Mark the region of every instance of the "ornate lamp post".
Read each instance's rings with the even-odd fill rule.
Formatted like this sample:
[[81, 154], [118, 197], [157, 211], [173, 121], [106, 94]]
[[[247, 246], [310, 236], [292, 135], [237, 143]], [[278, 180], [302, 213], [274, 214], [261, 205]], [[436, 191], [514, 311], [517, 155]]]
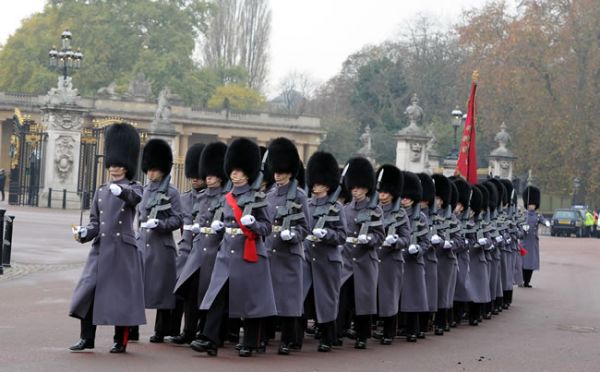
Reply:
[[573, 192], [572, 205], [577, 205], [579, 202], [579, 191], [581, 187], [582, 182], [581, 181], [578, 177], [575, 177], [573, 180], [574, 191]]
[[451, 153], [451, 158], [458, 159], [457, 131], [460, 126], [461, 126], [462, 122], [463, 114], [461, 110], [460, 110], [458, 106], [456, 106], [454, 110], [451, 113], [454, 119], [451, 124], [452, 124], [453, 129], [454, 133], [454, 142], [453, 147]]
[[83, 56], [79, 48], [77, 50], [73, 50], [71, 44], [72, 34], [68, 29], [61, 34], [62, 47], [58, 51], [54, 45], [49, 52], [49, 63], [50, 67], [55, 69], [62, 73], [63, 79], [67, 78], [73, 69], [78, 69], [81, 67], [81, 63]]

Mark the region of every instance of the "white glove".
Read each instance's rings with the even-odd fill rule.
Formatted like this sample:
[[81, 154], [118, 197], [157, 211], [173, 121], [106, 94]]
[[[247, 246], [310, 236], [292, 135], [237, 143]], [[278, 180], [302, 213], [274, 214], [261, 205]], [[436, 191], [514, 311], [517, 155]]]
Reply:
[[550, 227], [551, 225], [549, 221], [547, 220], [545, 220], [544, 223], [546, 227]]
[[324, 228], [314, 228], [312, 232], [313, 235], [320, 239], [324, 238], [327, 234], [327, 230]]
[[467, 245], [469, 244], [469, 240], [467, 239], [464, 240], [466, 246]]
[[408, 249], [409, 254], [413, 255], [418, 253], [419, 252], [419, 248], [418, 245], [414, 244], [411, 244]]
[[439, 244], [443, 242], [443, 240], [439, 235], [435, 234], [431, 237], [431, 243], [434, 244]]
[[119, 196], [122, 192], [122, 188], [119, 186], [115, 184], [110, 184], [109, 188], [111, 192], [114, 196]]
[[224, 224], [222, 221], [218, 220], [214, 220], [211, 224], [211, 229], [212, 227], [213, 231], [217, 232], [223, 229], [224, 228]]
[[506, 244], [510, 244], [512, 240], [513, 239], [509, 238], [506, 240]]
[[528, 232], [530, 228], [530, 226], [526, 224], [525, 226], [524, 224], [522, 228], [524, 232]]
[[150, 219], [145, 222], [141, 223], [141, 225], [140, 225], [142, 228], [153, 229], [157, 227], [159, 222], [159, 220], [157, 219]]
[[295, 234], [288, 229], [287, 229], [280, 231], [280, 238], [285, 241], [288, 241], [292, 239], [295, 235]]
[[255, 217], [251, 215], [245, 215], [241, 217], [241, 223], [245, 226], [249, 226], [255, 223]]
[[199, 223], [194, 223], [192, 226], [192, 230], [191, 230], [193, 234], [199, 234], [200, 232], [200, 227]]
[[446, 240], [444, 242], [443, 248], [446, 249], [450, 249], [452, 247], [452, 243], [450, 241]]
[[84, 238], [86, 237], [88, 232], [86, 227], [82, 226], [76, 226], [72, 228], [72, 233], [79, 236], [79, 238]]
[[503, 241], [503, 237], [502, 236], [498, 236], [494, 239], [497, 240], [495, 241], [499, 243]]
[[385, 243], [388, 245], [392, 245], [398, 242], [398, 236], [396, 235], [387, 235], [385, 239]]
[[495, 249], [495, 247], [492, 243], [487, 250], [490, 251]]
[[358, 244], [364, 244], [368, 243], [369, 240], [367, 235], [366, 234], [362, 234], [357, 237]]
[[478, 241], [479, 245], [486, 245], [487, 243], [487, 238], [482, 238], [478, 239]]

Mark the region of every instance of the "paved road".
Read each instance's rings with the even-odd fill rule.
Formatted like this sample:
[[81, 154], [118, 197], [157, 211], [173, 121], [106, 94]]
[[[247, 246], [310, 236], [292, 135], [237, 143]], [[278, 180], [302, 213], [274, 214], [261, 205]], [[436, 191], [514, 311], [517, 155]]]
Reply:
[[[398, 339], [392, 346], [382, 346], [370, 341], [368, 350], [354, 350], [349, 344], [329, 354], [316, 353], [316, 340], [308, 340], [304, 351], [286, 357], [278, 356], [273, 346], [266, 354], [249, 359], [239, 358], [230, 345], [221, 350], [218, 358], [212, 358], [183, 347], [167, 344], [157, 345], [146, 342], [153, 331], [149, 325], [142, 327], [142, 341], [129, 346], [127, 355], [112, 355], [107, 352], [111, 345], [112, 329], [108, 327], [99, 328], [95, 352], [76, 354], [66, 352], [66, 347], [78, 338], [78, 322], [66, 315], [71, 294], [88, 248], [75, 243], [69, 236], [69, 225], [79, 219], [78, 213], [27, 209], [16, 209], [15, 250], [14, 257], [18, 267], [37, 267], [16, 277], [0, 279], [0, 371], [52, 371], [75, 370], [98, 371], [157, 371], [172, 370], [175, 365], [180, 369], [217, 371], [221, 370], [336, 371], [422, 370], [481, 371], [600, 371], [600, 290], [597, 286], [600, 280], [600, 239], [542, 238], [542, 271], [534, 273], [532, 289], [515, 288], [514, 306], [478, 327], [462, 326], [441, 337], [431, 336], [412, 345]], [[148, 311], [148, 321], [153, 323], [153, 313]]]

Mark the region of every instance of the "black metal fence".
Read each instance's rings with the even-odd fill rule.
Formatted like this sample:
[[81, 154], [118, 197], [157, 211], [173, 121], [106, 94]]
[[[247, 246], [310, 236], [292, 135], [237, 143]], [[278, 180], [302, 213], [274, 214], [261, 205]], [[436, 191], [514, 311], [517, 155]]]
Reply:
[[13, 232], [13, 227], [15, 216], [6, 215], [6, 210], [0, 208], [0, 275], [4, 273], [4, 269], [11, 267], [12, 242]]

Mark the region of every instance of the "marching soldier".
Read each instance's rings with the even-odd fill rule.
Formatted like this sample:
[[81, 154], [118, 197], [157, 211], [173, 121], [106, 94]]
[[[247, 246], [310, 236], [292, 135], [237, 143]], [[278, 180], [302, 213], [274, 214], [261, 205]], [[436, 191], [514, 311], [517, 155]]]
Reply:
[[[424, 255], [426, 284], [428, 299], [428, 311], [420, 315], [420, 329], [419, 338], [425, 338], [425, 334], [429, 329], [429, 322], [433, 314], [437, 311], [438, 305], [438, 268], [437, 270], [438, 261], [436, 251], [436, 246], [444, 241], [437, 235], [433, 235], [429, 234], [430, 242], [422, 246]], [[435, 185], [432, 178], [428, 175], [424, 173], [419, 173], [418, 176], [421, 182], [423, 192], [420, 204], [421, 208], [421, 212], [425, 215], [430, 232], [433, 224], [433, 217], [435, 213], [435, 206], [434, 202], [435, 196]]]
[[514, 187], [511, 181], [507, 179], [501, 179], [507, 193], [507, 197], [505, 200], [506, 217], [508, 225], [506, 245], [502, 253], [503, 255], [503, 267], [502, 286], [504, 291], [503, 295], [504, 299], [503, 309], [508, 309], [512, 303], [512, 299], [514, 280], [514, 271], [515, 261], [518, 250], [518, 240], [520, 237], [520, 231], [516, 223], [516, 208]]
[[402, 286], [404, 258], [402, 251], [409, 247], [410, 239], [410, 227], [406, 212], [400, 203], [403, 184], [403, 176], [401, 171], [393, 165], [384, 165], [377, 172], [379, 199], [380, 205], [383, 211], [383, 223], [386, 236], [384, 241], [378, 248], [380, 262], [378, 282], [378, 313], [380, 320], [383, 320], [383, 331], [380, 342], [384, 345], [391, 345], [397, 329], [397, 320]]
[[340, 293], [340, 312], [338, 316], [338, 336], [346, 323], [346, 310], [353, 309], [356, 338], [354, 347], [358, 349], [366, 349], [366, 339], [370, 337], [371, 329], [371, 316], [377, 314], [377, 295], [378, 261], [376, 249], [383, 243], [384, 235], [382, 224], [382, 211], [377, 202], [374, 171], [370, 162], [366, 158], [356, 157], [349, 160], [344, 181], [352, 196], [352, 201], [343, 208], [347, 221], [347, 235], [344, 247], [344, 262], [342, 273], [343, 282]]
[[305, 246], [307, 267], [304, 292], [307, 296], [306, 303], [313, 304], [319, 331], [321, 335], [318, 350], [320, 352], [329, 352], [336, 341], [336, 332], [335, 321], [338, 316], [339, 298], [340, 294], [342, 258], [340, 246], [345, 243], [346, 235], [346, 221], [342, 206], [337, 200], [341, 189], [339, 185], [340, 175], [337, 161], [329, 152], [314, 152], [307, 164], [307, 185], [312, 194], [308, 204], [311, 217], [310, 229], [311, 234], [306, 237]]
[[247, 138], [238, 138], [231, 143], [226, 152], [224, 164], [225, 173], [233, 185], [232, 190], [225, 195], [225, 202], [223, 206], [222, 220], [213, 221], [213, 229], [226, 230], [218, 253], [209, 286], [200, 306], [200, 310], [207, 310], [205, 324], [201, 333], [201, 340], [194, 344], [194, 350], [206, 352], [213, 356], [217, 356], [217, 348], [221, 343], [224, 318], [225, 314], [230, 318], [244, 318], [244, 339], [239, 351], [239, 357], [249, 357], [258, 348], [265, 317], [277, 315], [267, 254], [263, 239], [271, 233], [271, 224], [264, 195], [260, 190], [262, 179], [260, 168], [260, 151], [257, 145]]
[[494, 309], [496, 313], [503, 312], [504, 292], [504, 280], [506, 277], [506, 265], [504, 251], [507, 250], [511, 250], [507, 241], [509, 239], [508, 232], [508, 226], [506, 222], [506, 218], [507, 216], [505, 208], [507, 200], [507, 191], [502, 182], [498, 178], [493, 178], [488, 181], [494, 185], [498, 191], [498, 200], [496, 205], [495, 218], [495, 228], [496, 226], [498, 236], [496, 238], [494, 253], [494, 260], [495, 260], [498, 272], [496, 283], [496, 296], [494, 302]]
[[431, 241], [436, 247], [438, 262], [438, 285], [437, 290], [438, 306], [435, 321], [435, 335], [443, 335], [445, 330], [449, 330], [448, 325], [449, 314], [453, 304], [457, 273], [457, 261], [456, 256], [453, 250], [462, 243], [456, 235], [451, 237], [450, 232], [450, 222], [452, 215], [452, 208], [451, 204], [452, 194], [452, 185], [449, 179], [439, 173], [432, 176], [435, 184], [435, 203], [437, 210], [433, 227], [437, 230]]
[[429, 308], [428, 304], [424, 256], [425, 249], [430, 245], [429, 238], [429, 228], [427, 219], [420, 209], [420, 203], [423, 191], [419, 177], [412, 172], [404, 171], [403, 176], [404, 181], [401, 204], [405, 208], [411, 231], [409, 247], [403, 252], [405, 260], [404, 273], [402, 284], [400, 311], [406, 315], [406, 341], [411, 342], [416, 342], [419, 335], [424, 337], [419, 328], [419, 317], [421, 313], [426, 313]]
[[267, 248], [277, 312], [281, 328], [281, 341], [278, 351], [279, 355], [288, 355], [290, 351], [289, 346], [298, 339], [296, 332], [300, 327], [300, 321], [303, 311], [303, 275], [304, 253], [303, 242], [308, 233], [310, 219], [308, 210], [306, 193], [300, 188], [296, 178], [300, 168], [300, 159], [295, 145], [288, 138], [276, 138], [268, 145], [267, 166], [274, 179], [275, 184], [269, 191], [267, 195], [268, 209], [273, 223], [272, 232], [266, 239], [265, 244]]
[[458, 190], [458, 200], [454, 209], [454, 216], [461, 227], [460, 234], [463, 240], [463, 244], [459, 244], [456, 250], [458, 269], [454, 297], [454, 319], [455, 325], [460, 323], [467, 309], [467, 304], [472, 301], [470, 281], [470, 265], [469, 242], [464, 235], [469, 226], [467, 226], [470, 216], [469, 204], [471, 196], [471, 187], [463, 178], [454, 178], [453, 183]]
[[133, 231], [133, 223], [136, 205], [141, 201], [142, 186], [133, 180], [137, 170], [137, 160], [139, 156], [140, 140], [137, 131], [129, 124], [121, 123], [108, 126], [105, 130], [105, 165], [109, 172], [111, 181], [103, 185], [96, 191], [90, 213], [89, 225], [73, 227], [75, 238], [81, 243], [93, 241], [92, 247], [82, 274], [73, 294], [69, 315], [81, 319], [81, 340], [69, 348], [72, 352], [94, 348], [96, 325], [115, 325], [114, 344], [110, 353], [125, 353], [128, 341], [128, 327], [146, 323], [143, 292], [143, 270]]
[[499, 246], [501, 246], [503, 239], [499, 233], [496, 226], [498, 201], [501, 197], [500, 190], [497, 189], [496, 185], [489, 181], [487, 181], [482, 184], [488, 191], [489, 197], [488, 202], [488, 215], [486, 219], [488, 236], [490, 245], [486, 253], [486, 258], [488, 261], [490, 277], [490, 300], [486, 307], [484, 316], [487, 320], [493, 315], [499, 314], [496, 307], [497, 297], [502, 294], [502, 290], [498, 286], [500, 279], [500, 255]]
[[145, 145], [142, 155], [142, 171], [147, 174], [149, 182], [145, 185], [142, 200], [138, 207], [138, 220], [140, 224], [138, 247], [143, 252], [144, 272], [144, 296], [146, 309], [157, 309], [154, 331], [154, 335], [149, 338], [151, 343], [163, 343], [165, 335], [178, 336], [180, 329], [174, 330], [172, 326], [172, 311], [175, 307], [175, 297], [173, 293], [176, 281], [176, 259], [177, 255], [176, 246], [173, 236], [173, 231], [181, 228], [183, 220], [179, 193], [176, 188], [170, 185], [170, 174], [172, 166], [172, 151], [169, 145], [163, 139], [151, 139]]
[[[199, 232], [193, 222], [198, 211], [197, 204], [200, 193], [205, 186], [204, 180], [200, 178], [198, 171], [199, 159], [204, 148], [204, 144], [195, 144], [187, 150], [184, 165], [185, 177], [190, 181], [192, 188], [181, 195], [183, 218], [183, 226], [182, 237], [178, 244], [178, 255], [176, 261], [177, 275], [178, 281], [175, 287], [176, 301], [176, 306], [173, 312], [172, 326], [173, 330], [179, 330], [181, 327], [181, 318], [185, 313], [185, 319], [184, 328], [182, 333], [172, 338], [172, 342], [176, 344], [190, 343], [195, 335], [199, 316], [197, 294], [197, 284], [192, 284], [184, 289], [180, 289], [181, 284], [180, 280], [182, 272], [192, 249], [192, 242], [194, 238]], [[197, 283], [197, 278], [193, 283]]]
[[485, 304], [491, 301], [489, 281], [490, 282], [488, 259], [486, 256], [486, 251], [491, 244], [485, 235], [484, 230], [484, 222], [488, 208], [489, 194], [486, 188], [480, 184], [473, 186], [470, 203], [472, 218], [469, 222], [466, 232], [466, 237], [469, 241], [470, 261], [470, 283], [472, 298], [469, 311], [469, 324], [476, 327], [482, 319]]
[[525, 288], [531, 288], [530, 282], [534, 270], [539, 270], [540, 265], [539, 260], [539, 248], [538, 225], [545, 224], [548, 228], [551, 223], [541, 215], [537, 213], [537, 209], [539, 209], [541, 196], [540, 190], [534, 186], [527, 186], [522, 195], [523, 202], [527, 209], [525, 224], [523, 225], [524, 237], [522, 241], [523, 246], [527, 252], [523, 259], [523, 279]]

